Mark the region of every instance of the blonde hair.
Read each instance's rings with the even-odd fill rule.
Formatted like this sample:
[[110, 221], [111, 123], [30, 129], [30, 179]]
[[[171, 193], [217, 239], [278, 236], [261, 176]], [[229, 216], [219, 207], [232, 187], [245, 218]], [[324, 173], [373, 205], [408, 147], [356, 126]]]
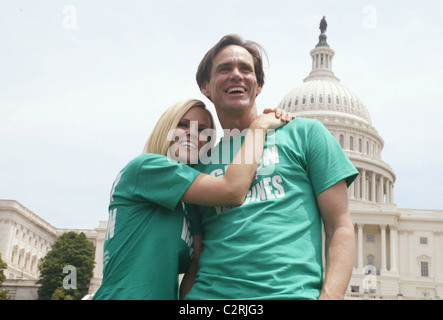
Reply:
[[[158, 121], [146, 143], [144, 148], [143, 153], [152, 153], [167, 156], [167, 152], [171, 145], [171, 141], [168, 136], [173, 129], [177, 128], [178, 124], [184, 115], [193, 107], [199, 107], [206, 110], [211, 121], [211, 129], [215, 129], [215, 124], [211, 113], [202, 101], [195, 99], [190, 99], [181, 101], [170, 107], [165, 111]], [[211, 140], [211, 144], [215, 143]]]

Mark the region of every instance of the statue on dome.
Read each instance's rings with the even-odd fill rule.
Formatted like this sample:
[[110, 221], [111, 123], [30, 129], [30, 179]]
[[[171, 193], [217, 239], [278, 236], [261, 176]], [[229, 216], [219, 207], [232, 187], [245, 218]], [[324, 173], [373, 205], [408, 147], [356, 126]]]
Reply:
[[325, 18], [326, 18], [324, 15], [320, 23], [320, 27], [319, 27], [321, 31], [321, 33], [325, 33], [327, 29], [327, 23]]

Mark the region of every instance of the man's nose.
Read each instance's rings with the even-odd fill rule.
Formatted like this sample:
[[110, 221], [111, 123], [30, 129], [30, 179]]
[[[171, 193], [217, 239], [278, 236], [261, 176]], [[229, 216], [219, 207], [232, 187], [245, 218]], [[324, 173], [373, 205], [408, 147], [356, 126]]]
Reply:
[[233, 68], [230, 75], [232, 80], [240, 80], [242, 76], [242, 75], [239, 69], [237, 68]]

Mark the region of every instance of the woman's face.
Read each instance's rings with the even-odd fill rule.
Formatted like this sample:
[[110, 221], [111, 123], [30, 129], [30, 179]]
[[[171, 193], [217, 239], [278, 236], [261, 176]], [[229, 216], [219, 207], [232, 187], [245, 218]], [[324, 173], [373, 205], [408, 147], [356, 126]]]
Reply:
[[207, 142], [207, 135], [201, 132], [204, 130], [212, 128], [211, 118], [210, 118], [207, 110], [200, 107], [192, 107], [181, 119], [174, 133], [175, 140], [171, 144], [173, 147], [176, 160], [182, 163], [194, 164], [198, 162], [199, 151]]

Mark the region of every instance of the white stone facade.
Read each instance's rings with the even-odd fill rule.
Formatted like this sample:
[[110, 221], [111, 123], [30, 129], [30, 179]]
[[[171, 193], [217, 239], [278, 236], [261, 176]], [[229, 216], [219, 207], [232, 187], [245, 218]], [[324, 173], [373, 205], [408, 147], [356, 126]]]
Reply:
[[91, 279], [90, 290], [96, 291], [101, 284], [102, 265], [103, 241], [106, 230], [107, 222], [100, 222], [98, 228], [94, 229], [79, 230], [75, 229], [60, 229], [56, 228], [25, 207], [17, 201], [11, 200], [0, 200], [0, 251], [2, 260], [7, 263], [7, 269], [3, 271], [7, 279], [3, 284], [2, 289], [9, 290], [9, 294], [13, 299], [22, 300], [32, 300], [37, 299], [37, 287], [35, 283], [39, 277], [39, 266], [43, 257], [50, 251], [52, 245], [60, 235], [68, 231], [83, 232], [90, 241], [92, 241], [96, 249], [96, 265], [94, 271], [94, 275], [100, 275]]
[[4, 271], [6, 278], [12, 280], [18, 279], [33, 280], [38, 279], [38, 266], [41, 260], [50, 249], [56, 238], [56, 228], [51, 225], [34, 213], [15, 201], [11, 200], [0, 200], [0, 252], [2, 256], [2, 260], [8, 264], [8, 269]]

